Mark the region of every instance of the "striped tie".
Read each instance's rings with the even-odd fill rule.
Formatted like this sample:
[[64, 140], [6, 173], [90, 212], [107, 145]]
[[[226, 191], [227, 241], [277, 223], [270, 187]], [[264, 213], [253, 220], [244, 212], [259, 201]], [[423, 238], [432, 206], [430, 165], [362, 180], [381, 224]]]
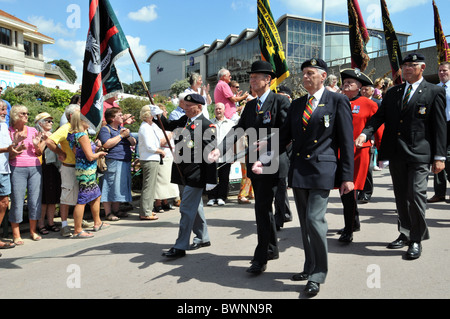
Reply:
[[403, 102], [402, 109], [405, 109], [409, 101], [411, 93], [412, 87], [412, 85], [409, 85], [408, 90], [407, 88], [406, 94], [403, 99]]
[[257, 114], [261, 109], [262, 105], [261, 104], [261, 100], [259, 99], [257, 99]]
[[307, 126], [313, 112], [313, 110], [312, 101], [314, 100], [314, 96], [311, 96], [308, 101], [306, 105], [305, 110], [302, 117], [303, 124], [303, 128], [306, 129]]

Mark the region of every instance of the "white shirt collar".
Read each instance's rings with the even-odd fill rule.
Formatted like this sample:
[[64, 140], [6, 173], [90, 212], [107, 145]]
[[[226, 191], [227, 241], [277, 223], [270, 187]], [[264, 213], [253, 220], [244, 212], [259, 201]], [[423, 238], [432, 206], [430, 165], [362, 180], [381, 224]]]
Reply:
[[260, 99], [261, 105], [263, 105], [269, 94], [271, 90], [270, 91], [270, 87], [265, 93], [260, 96], [262, 97], [258, 97], [259, 101]]
[[[314, 99], [312, 103], [313, 105], [313, 111], [316, 108], [319, 102], [320, 101], [325, 90], [325, 87], [322, 86], [319, 90], [315, 92], [312, 96], [314, 96]], [[312, 95], [308, 93], [308, 100], [311, 96]]]

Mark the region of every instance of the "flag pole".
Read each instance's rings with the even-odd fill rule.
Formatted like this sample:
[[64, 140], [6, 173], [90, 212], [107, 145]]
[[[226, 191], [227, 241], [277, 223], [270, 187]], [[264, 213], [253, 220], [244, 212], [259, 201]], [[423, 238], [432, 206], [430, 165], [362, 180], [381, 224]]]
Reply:
[[[136, 60], [132, 51], [130, 47], [128, 50], [130, 54], [132, 60], [135, 66], [142, 83], [147, 94], [151, 104], [153, 105], [154, 103], [149, 90], [146, 84], [142, 74]], [[170, 150], [175, 159], [175, 155], [169, 138], [162, 122], [160, 116], [157, 116], [158, 121], [160, 125]], [[183, 182], [184, 185], [185, 183], [184, 177], [177, 163], [174, 162], [180, 175]]]
[[322, 0], [322, 31], [321, 29], [322, 35], [322, 42], [321, 40], [322, 46], [321, 55], [321, 59], [325, 61], [326, 49], [326, 38], [325, 40], [326, 32], [326, 22], [325, 18], [326, 14], [326, 0]]

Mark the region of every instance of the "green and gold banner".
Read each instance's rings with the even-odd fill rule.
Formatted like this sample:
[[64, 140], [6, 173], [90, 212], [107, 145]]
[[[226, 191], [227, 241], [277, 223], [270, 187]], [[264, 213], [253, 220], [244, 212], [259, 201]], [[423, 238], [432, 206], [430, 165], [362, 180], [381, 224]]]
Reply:
[[262, 60], [270, 62], [277, 77], [272, 83], [270, 88], [274, 90], [282, 82], [289, 77], [289, 70], [280, 36], [270, 8], [270, 4], [268, 0], [257, 0], [258, 12], [258, 23], [259, 37]]
[[436, 45], [436, 47], [438, 55], [438, 64], [449, 61], [450, 55], [448, 44], [445, 35], [443, 31], [439, 14], [438, 9], [434, 0], [432, 1], [434, 13], [434, 30]]
[[392, 72], [393, 80], [394, 84], [401, 84], [402, 82], [401, 64], [403, 59], [402, 56], [399, 43], [392, 23], [390, 19], [390, 16], [385, 0], [380, 0], [381, 4], [382, 18], [384, 30], [386, 45], [387, 49]]

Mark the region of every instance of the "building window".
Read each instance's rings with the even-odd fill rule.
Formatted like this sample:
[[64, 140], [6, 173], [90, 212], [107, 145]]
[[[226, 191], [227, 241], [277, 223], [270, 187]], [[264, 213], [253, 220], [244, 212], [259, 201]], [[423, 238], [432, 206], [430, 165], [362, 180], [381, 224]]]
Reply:
[[9, 65], [0, 64], [0, 70], [4, 70], [9, 71], [11, 70], [11, 66]]
[[35, 43], [33, 45], [34, 56], [35, 58], [39, 58], [39, 45]]
[[11, 46], [11, 31], [12, 30], [1, 27], [0, 28], [0, 44]]
[[31, 56], [31, 42], [30, 42], [26, 40], [24, 40], [24, 45], [25, 55], [27, 56]]

